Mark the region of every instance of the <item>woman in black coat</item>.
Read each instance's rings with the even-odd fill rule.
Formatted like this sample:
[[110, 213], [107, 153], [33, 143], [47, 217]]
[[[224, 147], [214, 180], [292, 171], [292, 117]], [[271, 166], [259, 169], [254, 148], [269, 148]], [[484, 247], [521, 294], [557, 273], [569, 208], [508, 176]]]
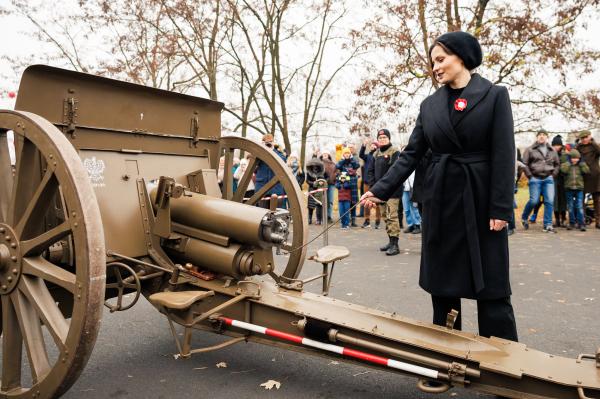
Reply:
[[[442, 87], [422, 102], [416, 124], [406, 147], [388, 173], [360, 199], [370, 207], [379, 200], [386, 201], [412, 172], [429, 149], [432, 153], [431, 163], [426, 172], [424, 184], [422, 226], [423, 235], [419, 285], [433, 296], [434, 324], [445, 325], [447, 313], [452, 309], [460, 310], [460, 298], [476, 299], [478, 306], [479, 332], [482, 336], [495, 336], [516, 341], [517, 337], [514, 315], [510, 299], [508, 236], [505, 227], [513, 212], [514, 164], [515, 149], [512, 112], [507, 89], [493, 84], [479, 75], [470, 71], [481, 64], [482, 56], [481, 48], [476, 38], [466, 32], [451, 32], [438, 37], [430, 50], [433, 73]], [[460, 328], [460, 312], [454, 327]]]

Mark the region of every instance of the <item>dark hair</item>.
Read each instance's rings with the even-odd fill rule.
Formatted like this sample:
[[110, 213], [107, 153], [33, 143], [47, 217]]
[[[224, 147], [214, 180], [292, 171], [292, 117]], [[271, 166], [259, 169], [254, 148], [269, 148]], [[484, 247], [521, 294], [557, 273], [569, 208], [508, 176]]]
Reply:
[[432, 50], [437, 46], [441, 47], [444, 51], [446, 53], [449, 55], [454, 55], [456, 54], [445, 45], [441, 42], [440, 42], [436, 39], [430, 47], [428, 53], [431, 66], [433, 67], [433, 60], [431, 56]]

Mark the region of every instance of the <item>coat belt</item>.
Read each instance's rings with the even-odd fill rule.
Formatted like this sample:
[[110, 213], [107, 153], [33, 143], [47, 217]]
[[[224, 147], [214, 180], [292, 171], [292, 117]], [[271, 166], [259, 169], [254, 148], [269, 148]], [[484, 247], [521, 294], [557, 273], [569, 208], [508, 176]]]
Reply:
[[445, 174], [447, 170], [448, 162], [453, 162], [459, 164], [462, 168], [465, 178], [465, 186], [462, 194], [464, 213], [464, 220], [469, 251], [471, 262], [471, 270], [476, 294], [485, 288], [484, 282], [479, 241], [476, 210], [475, 206], [471, 176], [469, 172], [469, 164], [489, 162], [489, 156], [487, 152], [473, 152], [469, 153], [449, 154], [433, 153], [432, 162], [438, 163], [433, 183], [434, 195], [430, 205], [430, 213], [432, 221], [429, 233], [428, 231], [428, 244], [433, 245], [441, 245], [441, 227], [443, 222], [441, 218], [443, 202], [443, 189]]

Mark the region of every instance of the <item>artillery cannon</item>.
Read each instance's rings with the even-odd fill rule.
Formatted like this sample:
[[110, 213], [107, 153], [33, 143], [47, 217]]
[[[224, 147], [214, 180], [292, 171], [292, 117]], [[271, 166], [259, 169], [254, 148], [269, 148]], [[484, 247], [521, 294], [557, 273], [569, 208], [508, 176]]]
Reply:
[[[458, 385], [484, 392], [518, 398], [600, 398], [600, 353], [569, 359], [539, 352], [519, 343], [453, 330], [453, 313], [444, 328], [310, 293], [302, 288], [310, 281], [322, 279], [326, 292], [334, 263], [350, 254], [345, 248], [329, 246], [319, 250], [313, 259], [323, 265], [323, 273], [304, 280], [297, 279], [306, 256], [307, 228], [301, 190], [283, 162], [268, 149], [245, 139], [220, 136], [221, 103], [45, 66], [32, 66], [24, 72], [15, 111], [0, 111], [0, 293], [2, 304], [2, 360], [0, 398], [53, 398], [67, 391], [81, 373], [95, 344], [103, 303], [113, 312], [127, 310], [143, 294], [167, 319], [181, 358], [249, 340], [352, 361], [418, 377], [420, 389], [434, 394]], [[193, 331], [207, 331], [232, 336], [227, 342], [210, 348], [191, 348]], [[254, 170], [264, 163], [276, 176], [249, 197], [244, 196]], [[236, 149], [252, 154], [248, 167], [234, 191], [231, 168]], [[278, 209], [276, 198], [263, 198], [276, 184], [281, 184], [288, 197], [289, 210]], [[217, 171], [220, 156], [224, 156], [224, 178], [219, 186]], [[283, 259], [273, 255], [274, 247], [289, 254]], [[176, 333], [177, 325], [184, 326], [183, 339]], [[426, 384], [423, 379], [439, 381], [439, 385]], [[8, 144], [9, 132], [14, 138], [14, 147]], [[264, 200], [266, 207], [254, 206]]]

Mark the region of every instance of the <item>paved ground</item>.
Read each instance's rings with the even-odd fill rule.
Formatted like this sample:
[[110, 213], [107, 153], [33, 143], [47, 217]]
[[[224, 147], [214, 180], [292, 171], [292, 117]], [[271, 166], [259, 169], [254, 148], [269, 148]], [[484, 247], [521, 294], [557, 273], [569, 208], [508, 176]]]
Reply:
[[[144, 299], [134, 309], [118, 314], [105, 313], [100, 335], [89, 363], [79, 380], [64, 397], [71, 398], [365, 398], [419, 398], [428, 396], [417, 390], [414, 379], [358, 366], [335, 362], [326, 358], [312, 357], [256, 344], [242, 344], [182, 361], [173, 359], [174, 346], [165, 320]], [[561, 230], [556, 236], [542, 233], [539, 226], [533, 226], [528, 232], [518, 231], [511, 239], [511, 279], [520, 340], [531, 347], [555, 354], [573, 357], [580, 353], [592, 353], [600, 342], [600, 229], [584, 233]], [[330, 243], [349, 246], [353, 255], [336, 270], [331, 296], [387, 311], [394, 311], [416, 319], [429, 320], [431, 316], [429, 296], [417, 286], [420, 236], [404, 235], [400, 238], [403, 254], [388, 258], [376, 249], [385, 239], [385, 231], [356, 229], [341, 232], [336, 226], [330, 236]], [[463, 325], [466, 330], [476, 331], [476, 313], [472, 302], [463, 306]], [[476, 398], [478, 393], [454, 388], [441, 397]], [[208, 334], [196, 333], [196, 345], [205, 345], [217, 342], [222, 338]], [[281, 382], [280, 390], [267, 391], [259, 385], [271, 379]], [[312, 226], [311, 237], [318, 233], [318, 227]], [[307, 263], [303, 273], [310, 273], [311, 264]], [[215, 367], [220, 362], [226, 362], [227, 368]]]

